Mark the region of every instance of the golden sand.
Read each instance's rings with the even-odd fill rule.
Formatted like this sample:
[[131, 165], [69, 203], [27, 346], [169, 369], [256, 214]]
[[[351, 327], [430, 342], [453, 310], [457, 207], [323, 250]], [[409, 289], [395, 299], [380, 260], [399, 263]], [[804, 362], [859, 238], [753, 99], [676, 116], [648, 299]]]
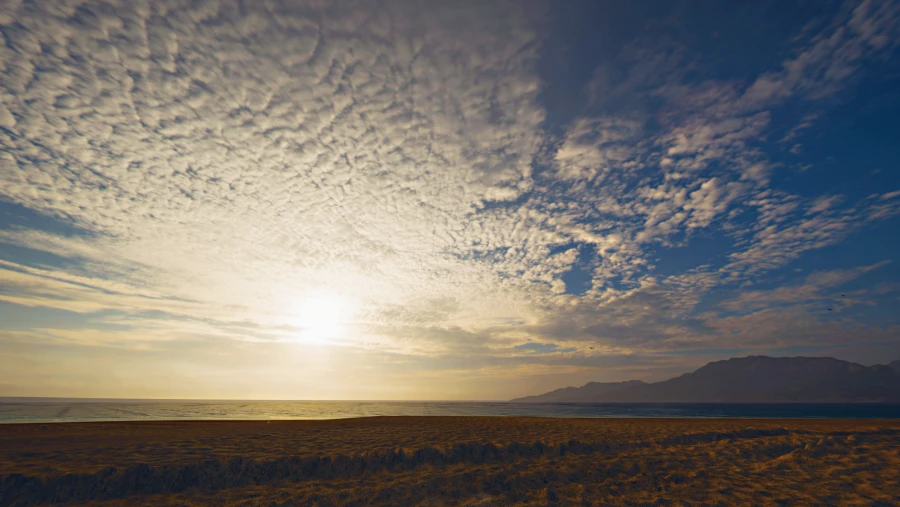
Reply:
[[12, 424], [0, 426], [0, 505], [46, 505], [55, 503], [101, 505], [246, 505], [250, 506], [419, 505], [900, 505], [900, 421], [824, 420], [617, 419], [576, 419], [473, 417], [382, 417], [325, 421], [120, 422], [106, 423]]

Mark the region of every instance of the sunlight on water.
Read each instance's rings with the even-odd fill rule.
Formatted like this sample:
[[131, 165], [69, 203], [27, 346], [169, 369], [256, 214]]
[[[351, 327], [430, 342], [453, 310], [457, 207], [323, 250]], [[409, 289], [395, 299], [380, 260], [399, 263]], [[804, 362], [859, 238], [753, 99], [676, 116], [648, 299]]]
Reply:
[[672, 417], [811, 418], [900, 418], [900, 404], [710, 404], [672, 403], [650, 404], [520, 404], [501, 402], [393, 402], [303, 401], [158, 401], [30, 400], [0, 399], [0, 422], [53, 422], [137, 420], [204, 420], [331, 419], [378, 416], [524, 416], [547, 417]]

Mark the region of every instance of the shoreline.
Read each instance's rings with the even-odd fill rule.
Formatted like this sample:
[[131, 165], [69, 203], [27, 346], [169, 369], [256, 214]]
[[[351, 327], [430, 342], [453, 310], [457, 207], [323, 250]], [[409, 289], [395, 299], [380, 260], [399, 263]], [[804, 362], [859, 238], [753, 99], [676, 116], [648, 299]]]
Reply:
[[872, 403], [593, 403], [556, 403], [552, 404], [465, 402], [247, 402], [184, 401], [171, 403], [151, 401], [111, 402], [0, 402], [0, 426], [11, 424], [46, 424], [62, 422], [119, 422], [155, 420], [162, 421], [208, 421], [225, 420], [240, 421], [277, 420], [331, 420], [386, 416], [445, 417], [450, 416], [580, 418], [640, 418], [733, 419], [747, 420], [764, 419], [857, 419], [900, 420], [900, 404]]
[[841, 421], [862, 423], [893, 422], [900, 424], [900, 418], [894, 417], [823, 417], [811, 416], [807, 417], [709, 416], [550, 416], [525, 415], [375, 415], [326, 418], [249, 418], [245, 419], [231, 418], [112, 419], [41, 420], [37, 421], [0, 421], [0, 428], [9, 426], [107, 424], [137, 425], [148, 424], [205, 424], [210, 423], [237, 424], [303, 422], [324, 422], [362, 421], [377, 419], [502, 419], [566, 420], [581, 421], [623, 421], [642, 420], [665, 421], [693, 421], [752, 422], [757, 421], [774, 422], [779, 421], [802, 422], [812, 421], [835, 422]]
[[[794, 503], [821, 504], [840, 497], [842, 504], [900, 501], [900, 480], [888, 471], [900, 469], [900, 421], [847, 419], [576, 418], [487, 416], [377, 416], [326, 420], [188, 421], [135, 421], [64, 423], [13, 423], [0, 428], [0, 506], [29, 505], [96, 500], [101, 505], [272, 505], [424, 505], [436, 498], [440, 504], [483, 505], [547, 505], [549, 497], [561, 505], [651, 503], [657, 500], [708, 503], [771, 503], [780, 498]], [[766, 490], [753, 489], [766, 483]]]

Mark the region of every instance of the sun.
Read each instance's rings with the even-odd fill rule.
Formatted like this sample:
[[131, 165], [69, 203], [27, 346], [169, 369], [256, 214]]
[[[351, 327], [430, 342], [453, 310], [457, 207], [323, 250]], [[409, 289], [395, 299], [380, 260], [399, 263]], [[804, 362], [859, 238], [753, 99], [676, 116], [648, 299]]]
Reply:
[[344, 328], [348, 315], [349, 308], [345, 301], [336, 296], [328, 294], [322, 294], [310, 297], [300, 305], [297, 312], [296, 325], [301, 328], [300, 333], [301, 339], [309, 343], [322, 344], [328, 343], [341, 338], [344, 333]]

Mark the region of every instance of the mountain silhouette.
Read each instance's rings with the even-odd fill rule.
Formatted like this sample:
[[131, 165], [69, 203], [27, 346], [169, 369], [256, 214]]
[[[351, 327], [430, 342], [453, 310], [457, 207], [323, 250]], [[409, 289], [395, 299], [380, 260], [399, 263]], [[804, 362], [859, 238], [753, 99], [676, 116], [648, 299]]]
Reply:
[[517, 403], [552, 402], [900, 402], [900, 360], [887, 365], [865, 366], [828, 357], [786, 357], [750, 356], [712, 362], [695, 371], [662, 382], [646, 383], [635, 381], [603, 384], [593, 382], [579, 388], [570, 387], [541, 395], [510, 400]]
[[632, 381], [616, 382], [608, 383], [590, 382], [581, 387], [569, 387], [563, 388], [541, 395], [519, 398], [511, 401], [526, 403], [557, 402], [591, 402], [600, 397], [621, 389], [643, 385], [648, 385], [644, 382], [637, 379]]
[[899, 371], [900, 371], [900, 360], [896, 360], [889, 363], [888, 362], [887, 366]]

